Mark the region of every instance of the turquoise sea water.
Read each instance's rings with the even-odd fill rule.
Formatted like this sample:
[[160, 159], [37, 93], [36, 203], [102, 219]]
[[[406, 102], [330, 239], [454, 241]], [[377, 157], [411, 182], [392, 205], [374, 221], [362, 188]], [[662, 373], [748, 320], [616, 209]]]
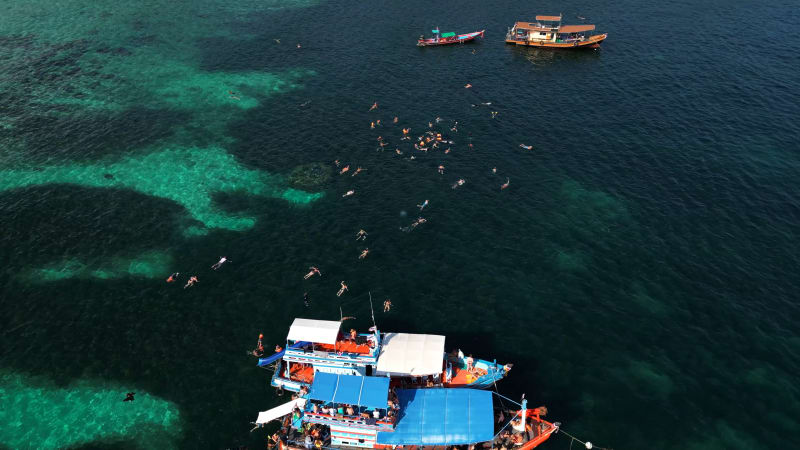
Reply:
[[[82, 2], [6, 1], [0, 19], [0, 389], [0, 448], [263, 448], [265, 431], [248, 432], [257, 413], [280, 402], [248, 352], [262, 332], [268, 348], [283, 339], [294, 316], [335, 320], [341, 308], [359, 328], [369, 327], [368, 291], [378, 304], [390, 296], [394, 309], [376, 317], [381, 330], [446, 334], [448, 347], [516, 365], [498, 387], [503, 394], [544, 404], [569, 433], [615, 449], [800, 449], [799, 222], [800, 59], [790, 39], [800, 24], [800, 11], [793, 2], [595, 3], [454, 2], [206, 1]], [[582, 16], [610, 36], [599, 51], [555, 52], [503, 45], [503, 35], [512, 22], [560, 12], [573, 24]], [[486, 39], [469, 46], [418, 49], [414, 40], [434, 26], [457, 33], [486, 29]], [[403, 126], [419, 136], [437, 116], [434, 128], [455, 142], [449, 151], [417, 152], [400, 137]], [[172, 271], [200, 279], [191, 290], [163, 282]], [[409, 232], [400, 231], [419, 216], [416, 206], [428, 198], [424, 224]], [[542, 448], [567, 448], [570, 441], [559, 435]], [[302, 281], [309, 265], [319, 266], [324, 276]], [[214, 273], [209, 267], [223, 254], [233, 261]], [[352, 171], [340, 177], [332, 161], [338, 159]], [[346, 280], [351, 290], [337, 299], [339, 280]], [[361, 227], [370, 234], [363, 244], [353, 239]], [[302, 293], [309, 292], [312, 308], [303, 307]], [[136, 402], [120, 401], [132, 390]], [[390, 144], [380, 152], [377, 136]]]

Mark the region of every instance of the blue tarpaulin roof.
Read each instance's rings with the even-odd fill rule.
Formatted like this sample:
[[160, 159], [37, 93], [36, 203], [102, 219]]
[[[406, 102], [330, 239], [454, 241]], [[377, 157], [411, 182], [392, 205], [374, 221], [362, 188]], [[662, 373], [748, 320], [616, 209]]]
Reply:
[[316, 371], [311, 389], [308, 395], [310, 399], [319, 401], [362, 406], [369, 408], [387, 408], [389, 377], [371, 377], [335, 374]]
[[435, 389], [397, 390], [400, 407], [400, 413], [394, 432], [378, 432], [376, 443], [386, 445], [417, 445], [421, 446], [448, 445], [462, 445], [490, 441], [494, 438], [492, 392], [459, 388], [437, 388]]

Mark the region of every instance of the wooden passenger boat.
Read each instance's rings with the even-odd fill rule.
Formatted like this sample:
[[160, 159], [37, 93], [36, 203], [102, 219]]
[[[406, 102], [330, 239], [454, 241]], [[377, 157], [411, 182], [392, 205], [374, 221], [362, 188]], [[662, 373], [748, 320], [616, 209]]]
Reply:
[[550, 16], [538, 15], [535, 22], [516, 22], [514, 26], [507, 31], [505, 42], [509, 44], [522, 45], [536, 47], [569, 49], [584, 48], [598, 48], [600, 43], [607, 39], [607, 33], [594, 34], [595, 26], [591, 24], [575, 25], [561, 25], [562, 16]]
[[456, 35], [454, 32], [440, 33], [438, 28], [433, 30], [434, 36], [433, 38], [426, 39], [421, 35], [416, 46], [432, 46], [445, 45], [468, 42], [473, 40], [478, 37], [483, 38], [485, 30], [478, 31], [470, 33]]

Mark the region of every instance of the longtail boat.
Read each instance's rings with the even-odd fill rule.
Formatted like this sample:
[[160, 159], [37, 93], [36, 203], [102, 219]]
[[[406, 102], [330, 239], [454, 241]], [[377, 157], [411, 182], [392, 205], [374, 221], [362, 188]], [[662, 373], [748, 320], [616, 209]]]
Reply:
[[445, 354], [445, 336], [402, 333], [382, 333], [372, 326], [367, 334], [353, 331], [345, 335], [341, 329], [342, 321], [315, 320], [296, 318], [290, 328], [286, 340], [286, 346], [276, 349], [276, 354], [258, 359], [258, 367], [275, 369], [270, 384], [275, 388], [296, 392], [311, 386], [317, 374], [323, 372], [364, 376], [377, 375], [390, 378], [393, 387], [410, 388], [447, 387], [469, 387], [487, 389], [506, 376], [513, 366], [466, 356], [459, 350]]
[[456, 35], [454, 32], [440, 33], [439, 28], [432, 30], [434, 36], [433, 38], [425, 39], [422, 35], [418, 40], [417, 46], [430, 46], [445, 45], [468, 42], [474, 40], [477, 36], [483, 38], [485, 30], [478, 31], [470, 33]]
[[554, 16], [538, 15], [535, 22], [516, 22], [514, 26], [509, 29], [505, 39], [505, 43], [537, 47], [570, 49], [579, 48], [598, 48], [600, 43], [607, 38], [607, 33], [593, 34], [596, 26], [591, 24], [573, 25], [561, 25], [562, 16]]

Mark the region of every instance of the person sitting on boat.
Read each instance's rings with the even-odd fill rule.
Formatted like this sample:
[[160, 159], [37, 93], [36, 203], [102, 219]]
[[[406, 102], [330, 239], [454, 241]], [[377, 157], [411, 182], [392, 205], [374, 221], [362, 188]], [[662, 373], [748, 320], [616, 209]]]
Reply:
[[471, 354], [465, 359], [466, 367], [467, 371], [472, 372], [473, 372], [474, 368], [473, 363], [474, 365], [474, 360]]
[[357, 332], [355, 329], [351, 329], [349, 332], [349, 339], [353, 341], [354, 342], [356, 341], [357, 333]]
[[372, 413], [373, 418], [377, 420], [380, 419], [380, 411], [377, 409], [375, 409]]
[[302, 397], [306, 396], [309, 392], [308, 387], [304, 385], [300, 387], [299, 393], [301, 397]]
[[355, 412], [353, 407], [350, 405], [348, 405], [346, 409], [346, 412], [348, 416], [355, 416]]

